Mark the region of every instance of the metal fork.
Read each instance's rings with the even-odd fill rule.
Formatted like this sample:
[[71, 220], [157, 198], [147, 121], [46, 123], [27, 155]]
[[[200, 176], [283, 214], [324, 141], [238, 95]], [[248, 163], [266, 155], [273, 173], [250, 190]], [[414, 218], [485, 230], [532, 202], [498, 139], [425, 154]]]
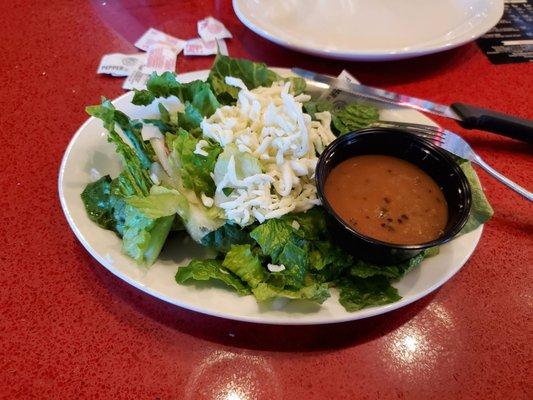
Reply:
[[379, 121], [371, 126], [386, 127], [390, 128], [398, 127], [405, 128], [418, 136], [428, 140], [437, 146], [457, 156], [475, 163], [492, 176], [530, 201], [533, 201], [533, 194], [501, 174], [495, 170], [482, 159], [470, 146], [462, 137], [452, 132], [439, 127], [418, 124], [384, 121]]

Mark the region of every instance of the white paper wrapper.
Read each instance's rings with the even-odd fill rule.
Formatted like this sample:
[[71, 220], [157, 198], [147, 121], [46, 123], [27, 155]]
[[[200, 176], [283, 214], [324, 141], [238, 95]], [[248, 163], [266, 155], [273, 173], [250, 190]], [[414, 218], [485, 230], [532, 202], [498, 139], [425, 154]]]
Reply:
[[210, 42], [214, 40], [221, 39], [232, 38], [232, 35], [222, 23], [216, 19], [210, 16], [202, 20], [198, 21], [197, 26], [199, 36], [206, 42]]
[[146, 64], [147, 55], [143, 53], [133, 54], [111, 53], [103, 56], [98, 67], [97, 72], [99, 74], [108, 74], [117, 77], [124, 77], [128, 76], [137, 69]]
[[189, 56], [202, 56], [215, 55], [219, 50], [222, 55], [228, 55], [228, 51], [227, 46], [224, 40], [220, 40], [206, 41], [200, 38], [195, 38], [187, 41], [184, 50], [184, 55]]
[[145, 72], [141, 69], [137, 69], [130, 74], [124, 82], [121, 88], [128, 90], [138, 89], [139, 90], [146, 89], [146, 84], [151, 74]]
[[177, 53], [181, 52], [185, 44], [185, 41], [174, 37], [156, 29], [150, 28], [139, 38], [135, 44], [136, 47], [144, 51], [148, 51], [150, 47], [156, 44], [164, 44], [168, 46], [172, 47], [176, 49]]
[[176, 62], [178, 51], [173, 47], [163, 44], [155, 44], [150, 46], [147, 52], [147, 58], [146, 65], [142, 69], [143, 72], [149, 74], [153, 72], [160, 74], [167, 71], [170, 72], [174, 72], [176, 67]]
[[[342, 107], [349, 103], [352, 103], [354, 100], [354, 95], [350, 94], [334, 88], [330, 88], [322, 93], [319, 99], [324, 99], [330, 101], [334, 103], [335, 107]], [[358, 83], [357, 79], [351, 75], [348, 71], [344, 70], [336, 78], [345, 80], [347, 82]]]

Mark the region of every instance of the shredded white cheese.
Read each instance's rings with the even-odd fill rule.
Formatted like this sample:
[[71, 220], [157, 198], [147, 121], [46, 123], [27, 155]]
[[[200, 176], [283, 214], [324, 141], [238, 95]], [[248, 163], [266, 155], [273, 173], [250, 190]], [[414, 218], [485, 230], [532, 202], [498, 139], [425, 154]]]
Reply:
[[209, 145], [207, 141], [202, 139], [196, 145], [194, 152], [194, 154], [197, 154], [206, 157], [208, 156], [208, 154], [203, 148]]
[[[310, 97], [306, 95], [293, 96], [290, 92], [290, 82], [278, 82], [269, 87], [259, 87], [249, 91], [241, 79], [226, 77], [227, 84], [240, 88], [236, 106], [222, 106], [209, 118], [203, 120], [201, 126], [204, 137], [212, 139], [224, 147], [230, 144], [235, 145], [240, 153], [245, 153], [257, 159], [261, 167], [261, 172], [250, 176], [240, 177], [237, 162], [232, 155], [223, 178], [215, 179], [216, 189], [214, 204], [224, 210], [226, 218], [242, 226], [248, 225], [257, 220], [261, 223], [267, 219], [280, 217], [290, 212], [303, 212], [319, 204], [314, 177], [318, 156], [335, 138], [330, 128], [331, 116], [329, 112], [316, 113], [317, 121], [312, 121], [310, 116], [302, 111], [302, 102], [309, 101]], [[233, 189], [229, 195], [224, 194], [223, 189]]]
[[210, 208], [212, 207], [214, 203], [214, 199], [202, 193], [201, 195], [201, 199], [202, 203], [205, 207]]
[[285, 270], [287, 268], [282, 264], [278, 265], [269, 263], [267, 266], [268, 270], [271, 272], [280, 272]]

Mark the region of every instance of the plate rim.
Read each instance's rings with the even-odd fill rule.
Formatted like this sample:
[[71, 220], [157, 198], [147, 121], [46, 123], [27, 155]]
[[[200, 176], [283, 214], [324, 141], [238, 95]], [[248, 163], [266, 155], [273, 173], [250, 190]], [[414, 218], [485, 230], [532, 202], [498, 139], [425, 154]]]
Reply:
[[456, 48], [475, 40], [484, 34], [497, 24], [503, 15], [504, 11], [504, 0], [491, 0], [496, 7], [493, 17], [484, 25], [482, 29], [473, 30], [474, 34], [469, 35], [463, 34], [459, 41], [446, 42], [437, 46], [423, 47], [406, 50], [393, 50], [367, 51], [363, 50], [343, 51], [316, 48], [289, 41], [254, 23], [250, 18], [246, 16], [239, 4], [247, 0], [232, 0], [232, 5], [235, 13], [240, 21], [249, 29], [263, 38], [281, 46], [304, 53], [327, 58], [352, 61], [387, 61], [398, 60], [432, 54]]
[[[214, 317], [218, 317], [243, 322], [273, 325], [286, 325], [291, 326], [332, 324], [353, 321], [388, 313], [408, 305], [426, 296], [436, 290], [450, 280], [455, 274], [459, 272], [475, 251], [481, 238], [484, 226], [482, 225], [472, 232], [476, 234], [472, 241], [472, 249], [457, 264], [454, 268], [450, 270], [437, 282], [425, 290], [409, 297], [403, 297], [397, 302], [365, 309], [353, 313], [335, 317], [309, 319], [305, 317], [297, 319], [290, 319], [275, 317], [264, 318], [259, 315], [255, 316], [237, 315], [226, 312], [214, 311], [174, 299], [126, 275], [111, 265], [107, 261], [88, 241], [79, 229], [70, 213], [62, 186], [64, 179], [65, 171], [69, 156], [77, 140], [82, 134], [87, 125], [97, 118], [89, 117], [78, 129], [72, 137], [63, 155], [58, 173], [58, 192], [62, 210], [72, 231], [88, 253], [100, 264], [115, 276], [139, 290], [162, 301], [179, 307], [188, 310]], [[202, 74], [206, 77], [209, 70], [198, 70], [176, 75], [183, 80]], [[112, 100], [115, 103], [133, 95], [133, 91], [129, 91]], [[272, 68], [280, 72], [291, 73], [287, 68]]]

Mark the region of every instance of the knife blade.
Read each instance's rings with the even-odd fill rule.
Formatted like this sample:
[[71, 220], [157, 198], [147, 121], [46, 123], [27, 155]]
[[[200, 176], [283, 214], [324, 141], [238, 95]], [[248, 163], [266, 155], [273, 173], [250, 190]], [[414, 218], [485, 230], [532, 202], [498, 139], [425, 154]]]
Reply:
[[463, 127], [469, 129], [479, 129], [495, 133], [530, 143], [533, 143], [533, 121], [520, 118], [462, 103], [454, 103], [450, 106], [443, 105], [426, 100], [356, 83], [350, 82], [299, 68], [292, 68], [293, 73], [308, 80], [318, 82], [354, 95], [363, 97], [373, 100], [406, 107], [456, 120]]

